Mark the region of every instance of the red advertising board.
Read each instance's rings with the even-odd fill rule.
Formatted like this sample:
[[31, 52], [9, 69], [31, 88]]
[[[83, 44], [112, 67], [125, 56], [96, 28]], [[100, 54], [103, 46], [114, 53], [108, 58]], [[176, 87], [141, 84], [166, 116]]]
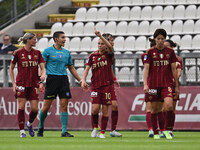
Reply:
[[[116, 89], [119, 111], [119, 118], [118, 122], [117, 129], [122, 130], [146, 130], [147, 128], [145, 120], [145, 108], [143, 88], [141, 87], [122, 87], [117, 89]], [[182, 130], [200, 130], [200, 87], [194, 86], [184, 86], [186, 87], [181, 87], [180, 100], [177, 104], [176, 118], [175, 129]], [[68, 129], [83, 130], [91, 130], [91, 120], [90, 122], [91, 114], [91, 106], [90, 93], [88, 92], [84, 92], [81, 88], [77, 87], [75, 88], [71, 88], [72, 96], [73, 97], [69, 102], [68, 108], [69, 118]], [[11, 87], [6, 89], [2, 88], [0, 91], [0, 129], [18, 129], [17, 120], [17, 102], [14, 96]], [[59, 103], [59, 99], [55, 99], [53, 103], [51, 108], [45, 121], [45, 129], [61, 129]], [[28, 115], [30, 110], [30, 104], [31, 103], [27, 102], [25, 111], [26, 115], [26, 120], [28, 119]], [[39, 104], [39, 111], [42, 107], [43, 103], [43, 94], [41, 94]], [[37, 128], [39, 123], [39, 118], [38, 116], [34, 123], [34, 128]], [[110, 128], [111, 117], [109, 118], [108, 129]]]

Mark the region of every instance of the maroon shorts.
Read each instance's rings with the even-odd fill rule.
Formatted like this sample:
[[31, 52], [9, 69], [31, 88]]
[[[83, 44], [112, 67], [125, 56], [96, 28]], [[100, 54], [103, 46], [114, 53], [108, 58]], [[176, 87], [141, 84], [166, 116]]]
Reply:
[[92, 104], [99, 104], [106, 105], [110, 105], [113, 100], [116, 100], [115, 89], [114, 91], [114, 86], [113, 84], [111, 85], [105, 86], [98, 88], [91, 88], [91, 96]]
[[164, 98], [169, 97], [173, 98], [173, 92], [171, 87], [167, 87], [163, 88], [150, 88], [148, 93], [145, 93], [145, 102], [153, 102], [157, 101], [159, 102], [163, 102]]
[[39, 91], [37, 87], [27, 87], [17, 86], [16, 95], [15, 93], [16, 98], [25, 98], [27, 100], [39, 100], [38, 95], [39, 95]]

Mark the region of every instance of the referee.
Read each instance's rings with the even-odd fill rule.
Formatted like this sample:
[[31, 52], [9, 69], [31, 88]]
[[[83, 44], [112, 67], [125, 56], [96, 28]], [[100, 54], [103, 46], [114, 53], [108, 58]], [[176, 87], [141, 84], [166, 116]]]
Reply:
[[40, 112], [40, 119], [39, 128], [37, 134], [38, 137], [43, 137], [44, 126], [44, 122], [47, 115], [49, 109], [53, 101], [57, 96], [58, 95], [60, 99], [61, 113], [60, 120], [61, 118], [62, 130], [61, 137], [72, 137], [74, 136], [67, 132], [68, 116], [67, 108], [68, 106], [68, 101], [71, 97], [71, 95], [69, 85], [69, 81], [68, 79], [66, 67], [68, 68], [71, 73], [79, 82], [80, 83], [81, 82], [81, 78], [80, 77], [73, 66], [71, 55], [69, 51], [63, 48], [64, 45], [66, 40], [64, 32], [60, 31], [58, 31], [53, 34], [53, 38], [55, 43], [53, 46], [46, 48], [42, 54], [45, 62], [46, 64], [46, 72], [47, 76], [45, 92], [44, 97], [44, 103], [41, 111]]

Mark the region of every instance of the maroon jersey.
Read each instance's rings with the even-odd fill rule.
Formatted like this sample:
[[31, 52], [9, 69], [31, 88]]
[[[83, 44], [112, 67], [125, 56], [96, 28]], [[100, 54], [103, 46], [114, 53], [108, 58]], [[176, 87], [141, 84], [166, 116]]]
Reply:
[[153, 47], [147, 51], [146, 60], [144, 58], [144, 63], [148, 63], [149, 65], [148, 84], [149, 87], [151, 88], [170, 87], [172, 82], [172, 80], [171, 75], [172, 77], [171, 63], [175, 63], [177, 61], [176, 56], [173, 49], [166, 47], [162, 50], [159, 50], [155, 47]]
[[114, 55], [112, 54], [114, 53], [109, 54], [108, 52], [103, 53], [105, 54], [100, 54], [97, 49], [97, 51], [93, 52], [89, 57], [88, 62], [85, 64], [91, 67], [92, 74], [91, 81], [91, 87], [96, 88], [100, 88], [98, 87], [109, 85], [114, 83], [113, 78], [111, 65], [112, 65]]
[[18, 63], [17, 64], [18, 73], [16, 79], [16, 84], [17, 86], [30, 87], [38, 87], [38, 81], [39, 83], [38, 76], [38, 66], [40, 63], [44, 63], [44, 60], [42, 56], [40, 51], [38, 50], [33, 49], [29, 52], [23, 48], [22, 48], [15, 51], [12, 57], [12, 61], [10, 61], [14, 64]]

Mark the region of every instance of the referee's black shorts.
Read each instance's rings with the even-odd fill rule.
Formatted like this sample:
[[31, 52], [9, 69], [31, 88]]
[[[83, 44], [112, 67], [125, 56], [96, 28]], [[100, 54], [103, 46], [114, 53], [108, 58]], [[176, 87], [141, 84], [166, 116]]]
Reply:
[[71, 97], [71, 92], [70, 92], [68, 76], [64, 75], [48, 75], [47, 78], [46, 82], [46, 86], [45, 90], [44, 99], [49, 99], [51, 100], [56, 98], [57, 96], [58, 95], [60, 99], [63, 98], [70, 99]]

